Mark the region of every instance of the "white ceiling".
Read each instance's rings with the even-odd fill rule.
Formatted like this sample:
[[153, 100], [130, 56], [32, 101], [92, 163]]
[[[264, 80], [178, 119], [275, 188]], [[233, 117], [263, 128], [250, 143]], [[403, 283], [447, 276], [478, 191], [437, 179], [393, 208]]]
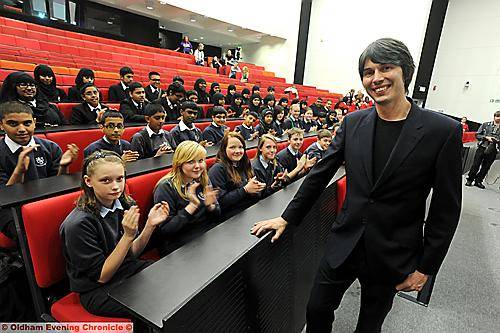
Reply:
[[[267, 42], [271, 39], [275, 39], [280, 42], [284, 39], [277, 37], [268, 35], [261, 32], [240, 27], [168, 4], [161, 4], [159, 0], [92, 0], [96, 2], [116, 8], [139, 14], [159, 20], [161, 26], [168, 30], [175, 31], [189, 36], [190, 40], [221, 47], [233, 47], [236, 45], [243, 45], [255, 43], [259, 43], [264, 36]], [[148, 4], [152, 4], [153, 10], [146, 8]], [[231, 27], [234, 31], [228, 31]]]

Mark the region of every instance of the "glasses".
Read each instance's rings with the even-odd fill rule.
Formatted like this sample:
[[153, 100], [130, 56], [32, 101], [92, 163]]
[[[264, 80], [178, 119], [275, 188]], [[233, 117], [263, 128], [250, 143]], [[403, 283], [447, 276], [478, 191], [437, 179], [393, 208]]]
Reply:
[[37, 86], [33, 83], [19, 83], [17, 86], [20, 88], [24, 89], [29, 88], [34, 88]]
[[157, 82], [161, 82], [161, 79], [151, 79], [151, 81]]
[[120, 123], [118, 124], [109, 123], [103, 126], [106, 127], [104, 128], [111, 130], [115, 129], [115, 128], [119, 129], [123, 129], [124, 127], [124, 125]]
[[197, 115], [197, 111], [187, 111], [186, 110], [187, 114], [192, 115], [192, 116]]
[[220, 119], [226, 119], [227, 116], [225, 115], [216, 115], [213, 117]]

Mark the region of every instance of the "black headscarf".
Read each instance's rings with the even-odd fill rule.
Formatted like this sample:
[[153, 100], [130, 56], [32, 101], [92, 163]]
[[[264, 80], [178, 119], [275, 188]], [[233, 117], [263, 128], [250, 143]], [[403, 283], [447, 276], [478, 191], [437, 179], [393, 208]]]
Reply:
[[258, 98], [260, 101], [261, 99], [261, 98], [259, 94], [255, 94], [255, 93], [250, 96], [250, 98], [248, 104], [250, 112], [255, 112], [258, 114], [260, 114], [259, 109], [260, 111], [260, 102], [258, 106], [254, 106], [253, 102], [252, 104], [253, 99]]
[[259, 96], [260, 94], [260, 87], [258, 85], [254, 85], [252, 88], [252, 94], [256, 93], [255, 92], [255, 91], [259, 91]]
[[242, 107], [243, 103], [242, 102], [239, 106], [235, 104], [235, 100], [238, 98], [242, 98], [242, 95], [238, 93], [236, 93], [232, 96], [232, 100], [229, 108], [235, 112], [235, 115], [233, 116], [237, 117], [241, 116], [242, 112]]
[[219, 88], [220, 86], [220, 84], [216, 82], [213, 82], [211, 85], [209, 93], [210, 98], [211, 100], [214, 98], [212, 98], [215, 93], [214, 88], [218, 86]]
[[[65, 98], [56, 85], [56, 77], [53, 71], [49, 66], [45, 65], [38, 65], [34, 70], [34, 78], [36, 82], [37, 86], [39, 90], [39, 94], [43, 94], [46, 97], [48, 101], [55, 102], [62, 102]], [[46, 85], [41, 81], [40, 76], [45, 76], [52, 77], [53, 79], [50, 85]]]
[[227, 105], [231, 104], [233, 97], [234, 96], [229, 93], [230, 90], [235, 90], [236, 93], [236, 86], [232, 84], [230, 84], [227, 89], [227, 93], [225, 97], [225, 101], [226, 105]]
[[242, 98], [242, 104], [247, 105], [249, 104], [249, 99], [244, 97], [243, 95], [246, 94], [250, 95], [250, 90], [248, 88], [244, 88], [241, 92]]
[[215, 93], [212, 98], [213, 105], [216, 106], [223, 106], [223, 104], [220, 104], [219, 101], [220, 99], [224, 100], [224, 95], [220, 93]]
[[208, 104], [210, 103], [210, 99], [208, 93], [205, 91], [207, 90], [201, 90], [200, 85], [201, 83], [205, 83], [206, 85], [206, 80], [202, 78], [200, 78], [196, 80], [194, 84], [194, 89], [198, 94], [198, 104]]
[[270, 94], [269, 94], [267, 95], [266, 95], [263, 101], [264, 102], [264, 106], [267, 107], [268, 107], [268, 102], [271, 101], [275, 101], [275, 99], [274, 95]]
[[264, 133], [268, 133], [271, 130], [275, 130], [275, 125], [274, 120], [269, 124], [264, 121], [266, 115], [270, 114], [274, 116], [274, 111], [270, 109], [264, 109], [262, 112], [261, 118], [259, 122], [259, 123], [264, 130]]
[[[6, 77], [2, 86], [2, 90], [0, 94], [0, 99], [2, 102], [7, 101], [12, 101], [21, 99], [21, 96], [18, 96], [16, 86], [21, 83], [27, 83], [36, 85], [34, 78], [30, 75], [24, 72], [15, 72], [10, 74]], [[34, 99], [38, 99], [36, 95]], [[38, 89], [37, 94], [38, 96]]]
[[86, 68], [81, 68], [75, 79], [75, 85], [78, 91], [82, 88], [85, 83], [83, 82], [83, 78], [85, 77], [89, 77], [93, 79], [95, 78], [95, 76], [93, 70]]

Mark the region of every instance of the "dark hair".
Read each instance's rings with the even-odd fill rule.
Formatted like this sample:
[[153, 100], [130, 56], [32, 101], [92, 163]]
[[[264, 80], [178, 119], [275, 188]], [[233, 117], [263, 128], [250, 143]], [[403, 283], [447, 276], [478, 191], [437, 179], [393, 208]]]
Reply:
[[99, 92], [99, 90], [95, 84], [93, 83], [88, 82], [88, 83], [83, 84], [79, 90], [79, 93], [82, 95], [84, 95], [86, 89], [90, 87], [95, 87]]
[[368, 46], [359, 57], [358, 69], [361, 80], [363, 77], [365, 63], [368, 59], [375, 63], [382, 64], [390, 64], [398, 66], [402, 68], [405, 89], [408, 93], [408, 88], [414, 74], [415, 66], [413, 59], [406, 45], [398, 40], [390, 38], [383, 38], [375, 41]]
[[23, 103], [16, 101], [6, 101], [8, 102], [1, 103], [0, 106], [0, 120], [4, 119], [5, 116], [9, 114], [14, 114], [25, 113], [29, 114], [33, 117], [33, 112], [31, 108], [27, 105]]
[[201, 91], [200, 86], [199, 88], [200, 84], [205, 83], [206, 85], [206, 80], [202, 78], [199, 78], [195, 81], [194, 86], [194, 90], [199, 91], [197, 92]]
[[290, 106], [294, 104], [299, 104], [300, 102], [300, 100], [296, 98], [295, 98], [291, 100], [290, 105]]
[[33, 74], [34, 74], [34, 78], [37, 84], [37, 85], [41, 85], [42, 83], [40, 80], [40, 76], [48, 76], [53, 78], [53, 79], [50, 85], [54, 87], [56, 87], [56, 77], [51, 67], [50, 67], [46, 65], [39, 65], [35, 67]]
[[243, 90], [242, 88], [241, 95], [247, 94], [250, 94], [250, 90], [248, 88], [244, 88]]
[[225, 103], [219, 104], [219, 100], [225, 100], [225, 98], [223, 94], [219, 93], [215, 93], [212, 97], [213, 105], [216, 106], [222, 105]]
[[80, 90], [83, 85], [84, 85], [83, 78], [86, 77], [90, 78], [95, 79], [95, 76], [93, 70], [86, 68], [82, 68], [78, 73], [75, 79], [75, 85], [78, 90]]
[[184, 80], [181, 76], [177, 75], [173, 77], [172, 82], [174, 83], [178, 81], [179, 82], [181, 82], [181, 85], [184, 85]]
[[150, 117], [157, 113], [167, 113], [161, 104], [150, 103], [146, 105], [144, 109], [144, 115]]
[[180, 107], [181, 111], [185, 111], [187, 109], [198, 110], [197, 104], [191, 101], [186, 101], [182, 103]]
[[148, 77], [150, 80], [153, 75], [157, 75], [160, 76], [160, 75], [159, 73], [155, 71], [151, 71], [150, 73], [149, 71]]
[[133, 70], [129, 67], [125, 67], [127, 66], [120, 68], [120, 71], [119, 72], [121, 77], [123, 77], [128, 74], [134, 74]]
[[133, 93], [136, 89], [143, 88], [142, 84], [138, 82], [134, 81], [135, 82], [131, 82], [128, 86], [128, 91], [131, 93]]
[[30, 75], [24, 72], [13, 72], [8, 75], [4, 80], [0, 94], [0, 100], [1, 102], [17, 100], [19, 96], [17, 92], [16, 86], [21, 83], [25, 83], [36, 84], [34, 78]]
[[268, 92], [275, 91], [275, 90], [274, 86], [269, 86], [267, 89]]
[[245, 174], [246, 178], [250, 179], [254, 176], [250, 161], [246, 153], [242, 154], [242, 158], [235, 167], [234, 163], [228, 157], [226, 151], [228, 144], [230, 138], [236, 138], [242, 143], [244, 151], [246, 152], [246, 146], [245, 141], [241, 134], [237, 132], [231, 131], [225, 134], [221, 142], [219, 150], [216, 157], [216, 162], [221, 163], [225, 168], [229, 176], [229, 180], [235, 185], [239, 185], [242, 181], [241, 174]]
[[278, 104], [281, 105], [281, 103], [286, 102], [288, 106], [288, 100], [289, 102], [288, 98], [284, 97], [282, 97], [281, 99], [280, 97]]
[[107, 118], [119, 118], [124, 119], [123, 115], [118, 111], [114, 110], [108, 110], [110, 111], [105, 111], [100, 120], [100, 124], [104, 125]]
[[266, 104], [270, 101], [275, 101], [275, 99], [274, 95], [270, 94], [267, 94], [269, 95], [266, 95], [263, 101], [264, 101], [264, 104]]
[[236, 90], [236, 86], [232, 84], [231, 84], [229, 85], [228, 86], [227, 91], [229, 95], [229, 90]]
[[167, 93], [168, 95], [172, 95], [176, 93], [180, 93], [187, 94], [183, 85], [177, 82], [173, 82], [168, 86]]
[[326, 113], [324, 112], [319, 112], [318, 114], [318, 118], [326, 118]]
[[500, 117], [500, 110], [498, 112], [497, 110], [494, 114], [494, 117]]
[[214, 88], [216, 87], [220, 87], [220, 84], [217, 82], [212, 82], [210, 88], [209, 95], [212, 96], [215, 94]]
[[214, 106], [212, 110], [212, 112], [211, 116], [213, 117], [220, 114], [224, 114], [227, 115], [227, 112], [223, 106]]
[[194, 90], [189, 90], [185, 92], [186, 98], [190, 99], [188, 98], [193, 95], [199, 96], [198, 95], [198, 93]]
[[259, 117], [257, 113], [258, 112], [251, 111], [247, 113], [247, 115], [251, 115], [252, 116], [256, 119], [260, 118]]
[[252, 93], [254, 93], [256, 91], [260, 91], [260, 86], [256, 85], [255, 84], [252, 88]]

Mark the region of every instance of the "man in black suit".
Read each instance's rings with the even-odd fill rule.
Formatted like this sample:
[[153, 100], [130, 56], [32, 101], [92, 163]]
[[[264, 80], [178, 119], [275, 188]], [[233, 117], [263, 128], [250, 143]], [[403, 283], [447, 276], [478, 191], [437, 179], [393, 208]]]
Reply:
[[148, 74], [148, 75], [150, 83], [149, 85], [145, 87], [146, 99], [150, 102], [152, 102], [162, 97], [163, 92], [160, 85], [161, 85], [161, 81], [160, 74], [157, 72], [153, 71]]
[[133, 70], [129, 67], [122, 67], [120, 70], [120, 83], [116, 84], [109, 87], [108, 100], [111, 102], [120, 102], [128, 98], [128, 88], [129, 84], [133, 82], [134, 74]]
[[133, 82], [129, 84], [128, 90], [128, 98], [120, 102], [120, 111], [124, 118], [125, 123], [146, 123], [144, 108], [148, 103], [145, 98], [145, 90], [140, 82]]
[[[344, 204], [335, 221], [311, 293], [307, 309], [307, 332], [331, 332], [334, 314], [345, 292], [356, 278], [361, 283], [361, 305], [356, 332], [380, 332], [384, 319], [390, 310], [396, 291], [420, 291], [430, 275], [436, 275], [447, 252], [458, 223], [461, 206], [461, 171], [462, 129], [459, 123], [445, 116], [419, 107], [410, 99], [405, 97], [414, 71], [414, 63], [406, 45], [394, 39], [380, 39], [369, 45], [359, 58], [359, 73], [364, 87], [375, 102], [375, 107], [350, 113], [344, 119], [328, 151], [307, 176], [294, 198], [280, 217], [256, 223], [252, 230], [257, 236], [268, 230], [277, 230], [271, 241], [278, 239], [288, 224], [296, 224], [300, 222], [341, 165], [345, 162], [347, 182], [347, 194]], [[426, 200], [432, 188], [432, 197], [427, 218], [424, 225]]]

